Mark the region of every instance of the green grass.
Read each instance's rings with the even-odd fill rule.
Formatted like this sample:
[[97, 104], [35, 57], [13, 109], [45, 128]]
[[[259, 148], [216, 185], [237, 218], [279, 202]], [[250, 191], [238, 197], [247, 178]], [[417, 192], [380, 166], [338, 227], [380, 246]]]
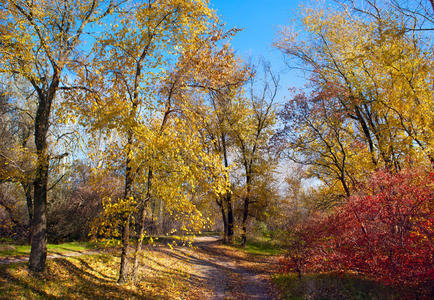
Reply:
[[221, 234], [220, 232], [214, 231], [203, 231], [200, 233], [193, 234], [198, 237], [203, 236], [220, 236]]
[[280, 255], [284, 252], [282, 248], [274, 241], [269, 238], [261, 237], [262, 238], [255, 237], [257, 238], [248, 238], [247, 241], [246, 245], [243, 249], [241, 246], [236, 246], [239, 248], [250, 254], [259, 255], [268, 255], [266, 256], [275, 255]]
[[278, 274], [274, 276], [273, 280], [279, 288], [284, 299], [289, 299], [293, 300], [300, 299], [383, 299], [415, 299], [416, 295], [412, 294], [412, 291], [399, 291], [391, 287], [382, 285], [374, 281], [362, 278], [353, 274], [322, 273], [318, 274], [310, 274], [304, 275], [300, 281], [297, 274], [292, 273], [287, 274]]
[[[47, 244], [48, 253], [55, 253], [76, 252], [80, 252], [95, 248], [95, 245], [89, 242], [67, 242], [69, 243], [55, 244]], [[17, 256], [22, 256], [30, 254], [30, 245], [18, 245], [7, 243], [0, 243], [0, 257]]]

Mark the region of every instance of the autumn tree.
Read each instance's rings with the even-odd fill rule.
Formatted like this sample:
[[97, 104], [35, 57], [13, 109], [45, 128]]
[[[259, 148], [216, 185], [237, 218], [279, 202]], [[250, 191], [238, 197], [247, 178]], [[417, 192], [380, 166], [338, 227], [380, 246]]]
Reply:
[[270, 139], [273, 133], [273, 127], [275, 119], [273, 103], [276, 97], [278, 89], [278, 79], [271, 71], [270, 67], [264, 64], [264, 77], [262, 83], [258, 77], [252, 76], [248, 82], [248, 91], [246, 97], [247, 108], [248, 112], [244, 114], [243, 119], [238, 122], [231, 124], [231, 131], [234, 137], [237, 149], [236, 153], [238, 163], [242, 166], [244, 179], [244, 189], [242, 199], [243, 204], [241, 226], [241, 233], [242, 245], [245, 246], [247, 239], [247, 223], [249, 215], [249, 205], [254, 201], [252, 198], [252, 189], [255, 181], [263, 171], [272, 166], [271, 159], [266, 160], [269, 153]]
[[[193, 87], [197, 88], [204, 92], [206, 97], [200, 102], [200, 114], [204, 124], [204, 134], [206, 137], [206, 146], [214, 153], [220, 157], [222, 165], [229, 172], [225, 174], [230, 177], [230, 170], [233, 166], [230, 156], [234, 145], [234, 141], [231, 129], [234, 124], [243, 118], [243, 114], [248, 112], [244, 104], [240, 100], [244, 91], [243, 86], [250, 75], [247, 66], [243, 65], [232, 49], [227, 44], [220, 48], [210, 49], [202, 52], [199, 58], [198, 74], [190, 79], [188, 84]], [[234, 214], [233, 207], [232, 190], [229, 190], [224, 193], [216, 196], [215, 200], [220, 210], [222, 218], [224, 230], [224, 242], [233, 243], [234, 227]]]
[[[276, 138], [276, 147], [284, 147], [283, 151], [284, 157], [308, 167], [307, 171], [311, 177], [321, 178], [336, 194], [350, 196], [352, 188], [357, 185], [357, 181], [363, 169], [370, 170], [375, 166], [364, 146], [363, 139], [353, 131], [353, 124], [347, 121], [345, 111], [331, 93], [327, 94], [314, 92], [310, 95], [299, 94], [286, 103], [279, 115], [283, 125]], [[358, 166], [361, 170], [353, 166]]]
[[[307, 8], [302, 11], [303, 25], [308, 35], [308, 40], [300, 40], [289, 28], [282, 31], [280, 41], [275, 44], [289, 57], [301, 63], [302, 67], [309, 70], [311, 91], [309, 95], [297, 95], [281, 114], [287, 125], [286, 135], [292, 135], [292, 147], [304, 162], [313, 165], [312, 172], [331, 186], [337, 181], [346, 194], [366, 177], [366, 172], [384, 166], [390, 169], [398, 170], [408, 165], [429, 163], [432, 159], [432, 126], [433, 114], [432, 91], [428, 78], [432, 78], [432, 53], [421, 31], [416, 30], [420, 23], [417, 19], [407, 18], [402, 10], [377, 6], [368, 0], [365, 6], [368, 11], [361, 14], [347, 6], [327, 7], [321, 9]], [[296, 126], [292, 133], [287, 132], [291, 124]], [[414, 30], [408, 30], [412, 23]]]
[[29, 262], [30, 269], [39, 272], [44, 270], [47, 251], [46, 246], [46, 220], [47, 186], [49, 171], [49, 163], [47, 134], [49, 130], [53, 102], [58, 92], [62, 87], [67, 73], [73, 70], [71, 62], [76, 62], [80, 44], [83, 38], [84, 30], [110, 14], [116, 6], [116, 2], [83, 1], [58, 3], [49, 1], [28, 2], [27, 1], [1, 1], [1, 48], [2, 72], [25, 78], [34, 89], [38, 97], [38, 101], [35, 118], [34, 135], [36, 148], [37, 160], [34, 182], [34, 198], [31, 251]]
[[[3, 83], [5, 88], [2, 104], [2, 122], [1, 135], [4, 142], [0, 154], [2, 167], [0, 173], [1, 182], [11, 184], [22, 190], [22, 195], [16, 196], [16, 206], [20, 207], [21, 203], [25, 203], [27, 210], [24, 216], [26, 219], [22, 226], [22, 230], [16, 235], [22, 238], [25, 236], [30, 239], [30, 226], [32, 222], [33, 214], [33, 186], [34, 174], [36, 163], [36, 151], [34, 141], [34, 114], [36, 110], [37, 98], [32, 87], [28, 85], [24, 79], [20, 78], [9, 77], [4, 79]], [[67, 157], [69, 152], [77, 148], [74, 144], [77, 144], [75, 130], [67, 126], [56, 123], [54, 117], [51, 121], [50, 131], [47, 137], [50, 141], [49, 157], [50, 171], [47, 192], [54, 189], [65, 177], [66, 163], [65, 157]]]
[[[122, 199], [107, 199], [105, 207], [106, 218], [115, 218], [122, 229], [122, 249], [119, 282], [127, 282], [135, 272], [144, 232], [144, 221], [147, 203], [164, 200], [170, 202], [172, 207], [185, 208], [177, 211], [190, 212], [191, 218], [197, 218], [187, 198], [184, 188], [194, 189], [195, 181], [201, 168], [213, 163], [213, 158], [197, 148], [199, 141], [196, 119], [193, 109], [189, 108], [195, 101], [189, 101], [195, 94], [194, 90], [188, 90], [187, 76], [198, 64], [189, 57], [203, 48], [210, 47], [221, 38], [221, 32], [215, 30], [216, 18], [205, 1], [149, 1], [134, 6], [126, 18], [119, 19], [100, 40], [95, 48], [96, 55], [91, 64], [81, 70], [76, 86], [89, 86], [71, 95], [70, 104], [75, 111], [79, 111], [84, 123], [91, 125], [91, 131], [115, 132], [117, 137], [107, 149], [106, 159], [118, 162], [124, 171], [124, 191]], [[130, 249], [131, 219], [138, 208], [139, 212], [138, 236], [139, 241], [136, 246], [134, 268], [130, 268]], [[214, 177], [213, 181], [218, 191], [219, 181]], [[144, 195], [134, 193], [140, 189], [145, 191]]]
[[[283, 127], [276, 139], [291, 159], [307, 166], [311, 175], [322, 180], [324, 184], [319, 189], [319, 193], [327, 197], [325, 212], [319, 209], [304, 222], [294, 224], [289, 234], [291, 240], [286, 265], [300, 273], [304, 270], [313, 272], [339, 270], [359, 272], [387, 283], [424, 286], [432, 270], [423, 267], [431, 264], [430, 249], [426, 234], [431, 234], [429, 206], [432, 196], [431, 178], [433, 135], [433, 96], [431, 84], [433, 55], [429, 39], [425, 34], [429, 31], [431, 15], [425, 13], [431, 10], [427, 1], [415, 1], [409, 4], [399, 1], [336, 1], [337, 5], [302, 9], [303, 28], [307, 31], [307, 39], [301, 39], [289, 29], [285, 29], [276, 45], [289, 57], [301, 63], [301, 67], [309, 72], [309, 92], [295, 94], [280, 113]], [[328, 205], [336, 195], [340, 199]], [[407, 276], [418, 279], [410, 282]]]

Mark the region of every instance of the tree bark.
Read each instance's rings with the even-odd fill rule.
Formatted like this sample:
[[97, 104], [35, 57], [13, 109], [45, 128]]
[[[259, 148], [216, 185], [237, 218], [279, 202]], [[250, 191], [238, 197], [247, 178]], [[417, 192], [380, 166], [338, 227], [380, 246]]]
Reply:
[[374, 146], [370, 132], [370, 131], [363, 116], [362, 115], [358, 106], [355, 106], [355, 109], [356, 115], [365, 137], [368, 143], [371, 159], [375, 167], [377, 167], [377, 160], [375, 156], [375, 153]]
[[[29, 260], [29, 269], [35, 272], [42, 272], [45, 267], [47, 253], [46, 226], [46, 217], [47, 195], [48, 170], [49, 166], [47, 155], [42, 154], [38, 149], [38, 161], [35, 175], [34, 186], [34, 199], [33, 216], [31, 228], [32, 229], [31, 238], [31, 250]], [[46, 152], [45, 145], [43, 151]]]
[[47, 135], [49, 127], [49, 121], [51, 109], [51, 105], [56, 93], [60, 78], [60, 74], [55, 69], [50, 86], [46, 92], [38, 90], [38, 106], [35, 119], [35, 141], [37, 158], [37, 162], [34, 181], [34, 193], [33, 216], [31, 228], [31, 250], [29, 258], [29, 270], [36, 272], [40, 272], [44, 271], [45, 267], [47, 252], [47, 241], [46, 234], [47, 222], [46, 218], [47, 196], [47, 189], [49, 166], [47, 139]]
[[220, 202], [216, 202], [219, 204], [221, 211], [222, 218], [224, 227], [224, 231], [223, 242], [226, 243], [228, 242], [228, 226], [225, 209], [224, 210], [224, 205], [223, 201], [218, 201]]
[[[226, 192], [225, 199], [227, 210], [227, 215], [224, 214], [223, 201], [222, 202], [222, 207], [223, 219], [225, 226], [225, 242], [230, 244], [233, 243], [233, 236], [234, 232], [233, 228], [234, 224], [233, 213], [231, 197], [231, 194], [228, 192]], [[226, 169], [229, 165], [227, 153], [226, 136], [222, 132], [221, 139], [223, 151], [224, 163]]]
[[227, 214], [227, 243], [231, 244], [233, 243], [234, 227], [234, 222], [232, 206], [231, 198], [231, 194], [229, 193], [226, 194]]

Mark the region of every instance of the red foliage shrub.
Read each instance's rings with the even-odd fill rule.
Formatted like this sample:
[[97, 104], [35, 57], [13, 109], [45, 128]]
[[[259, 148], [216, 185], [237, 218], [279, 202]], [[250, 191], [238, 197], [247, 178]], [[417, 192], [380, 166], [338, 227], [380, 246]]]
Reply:
[[[395, 174], [384, 171], [379, 171], [374, 174], [368, 184], [363, 187], [356, 195], [351, 197], [331, 215], [316, 219], [297, 230], [299, 240], [289, 252], [288, 258], [284, 264], [287, 268], [296, 271], [301, 266], [308, 271], [355, 271], [388, 284], [403, 284], [407, 286], [430, 286], [434, 279], [434, 253], [433, 240], [434, 218], [433, 212], [434, 196], [434, 172], [429, 173], [418, 170], [405, 170]], [[292, 259], [303, 253], [302, 258]], [[304, 246], [304, 253], [300, 250]]]

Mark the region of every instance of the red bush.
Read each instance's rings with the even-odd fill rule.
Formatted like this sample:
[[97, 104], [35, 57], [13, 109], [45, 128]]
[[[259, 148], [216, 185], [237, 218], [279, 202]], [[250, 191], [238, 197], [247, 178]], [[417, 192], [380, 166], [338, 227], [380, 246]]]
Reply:
[[[416, 170], [405, 170], [399, 173], [393, 174], [383, 171], [375, 172], [369, 183], [362, 188], [357, 195], [351, 197], [331, 215], [313, 221], [309, 224], [305, 224], [298, 234], [300, 240], [298, 244], [305, 247], [304, 252], [290, 250], [285, 265], [293, 270], [301, 264], [303, 268], [309, 271], [329, 270], [338, 271], [355, 271], [389, 284], [404, 284], [408, 286], [429, 286], [434, 280], [433, 238], [434, 218], [433, 212], [434, 196], [434, 173], [428, 173]], [[291, 253], [303, 253], [303, 258], [298, 260], [298, 266], [291, 257]]]

